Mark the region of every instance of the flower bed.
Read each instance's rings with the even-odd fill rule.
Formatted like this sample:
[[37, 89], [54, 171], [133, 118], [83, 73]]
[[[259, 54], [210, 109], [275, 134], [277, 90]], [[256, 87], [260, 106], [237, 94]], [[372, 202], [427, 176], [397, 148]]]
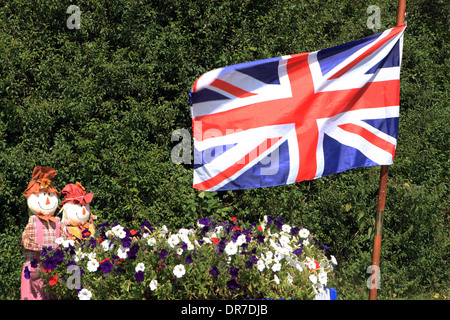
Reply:
[[221, 222], [207, 218], [200, 219], [196, 225], [172, 231], [165, 226], [152, 226], [147, 222], [141, 225], [140, 230], [129, 229], [117, 223], [102, 223], [98, 228], [94, 238], [88, 235], [81, 241], [58, 239], [59, 249], [44, 248], [40, 265], [46, 291], [55, 299], [284, 299], [313, 299], [316, 294], [322, 291], [327, 282], [328, 273], [333, 271], [336, 260], [332, 255], [329, 260], [325, 254], [326, 247], [318, 243], [315, 237], [306, 229], [284, 224], [282, 217], [275, 219], [267, 216], [258, 224], [245, 224], [235, 218], [230, 221]]

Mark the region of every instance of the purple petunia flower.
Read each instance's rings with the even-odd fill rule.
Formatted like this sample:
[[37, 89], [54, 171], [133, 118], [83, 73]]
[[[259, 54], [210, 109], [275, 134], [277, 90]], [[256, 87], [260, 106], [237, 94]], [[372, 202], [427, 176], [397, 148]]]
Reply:
[[99, 229], [109, 228], [108, 227], [110, 226], [109, 222], [105, 221], [107, 222], [104, 222], [99, 225]]
[[265, 236], [263, 234], [259, 234], [256, 238], [259, 243], [264, 243]]
[[62, 262], [64, 258], [64, 253], [60, 249], [56, 249], [58, 250], [55, 250], [53, 257], [55, 261], [56, 264], [58, 264]]
[[137, 253], [139, 249], [139, 245], [138, 244], [134, 244], [127, 253], [127, 257], [130, 259], [134, 259], [135, 258]]
[[235, 290], [240, 287], [239, 286], [239, 285], [235, 279], [230, 279], [232, 280], [227, 281], [227, 285], [231, 290]]
[[41, 256], [44, 257], [48, 257], [48, 252], [53, 250], [51, 246], [47, 247], [43, 247], [41, 252]]
[[109, 260], [107, 260], [103, 261], [100, 265], [100, 268], [102, 272], [106, 273], [110, 273], [114, 266]]
[[232, 279], [234, 279], [238, 277], [239, 269], [240, 268], [234, 267], [232, 266], [229, 271], [230, 275], [231, 275]]
[[252, 269], [253, 265], [253, 262], [251, 260], [247, 260], [245, 263], [245, 267], [248, 269]]
[[283, 229], [282, 228], [282, 222], [277, 219], [277, 220], [274, 221], [274, 223], [279, 230]]
[[24, 269], [24, 278], [26, 279], [30, 279], [30, 272], [28, 267], [27, 265]]
[[161, 249], [159, 256], [159, 260], [161, 260], [165, 259], [165, 258], [168, 254], [166, 250], [165, 249]]
[[44, 261], [43, 262], [43, 267], [48, 270], [54, 270], [57, 265], [57, 261], [53, 258], [55, 257], [49, 257]]
[[188, 254], [185, 260], [185, 263], [188, 264], [192, 263], [193, 261], [191, 254]]
[[214, 267], [211, 267], [209, 273], [213, 276], [218, 276], [220, 273], [217, 267], [216, 266], [212, 266]]
[[209, 218], [205, 217], [203, 219], [202, 217], [199, 221], [199, 223], [203, 225], [207, 225], [209, 224], [211, 220]]
[[32, 261], [31, 259], [30, 265], [32, 268], [36, 268], [38, 264], [38, 260], [37, 259], [33, 259]]
[[300, 229], [297, 227], [295, 226], [291, 228], [291, 234], [294, 236], [298, 235]]
[[137, 282], [141, 282], [144, 281], [144, 277], [145, 275], [143, 271], [138, 271], [138, 272], [134, 274], [134, 276]]
[[297, 249], [293, 251], [293, 255], [294, 254], [298, 256], [302, 254], [302, 247], [304, 246], [302, 246]]
[[269, 226], [273, 223], [274, 219], [270, 216], [267, 216], [267, 226]]
[[132, 240], [128, 235], [126, 236], [125, 237], [121, 239], [122, 246], [125, 248], [131, 247], [130, 246], [132, 242]]

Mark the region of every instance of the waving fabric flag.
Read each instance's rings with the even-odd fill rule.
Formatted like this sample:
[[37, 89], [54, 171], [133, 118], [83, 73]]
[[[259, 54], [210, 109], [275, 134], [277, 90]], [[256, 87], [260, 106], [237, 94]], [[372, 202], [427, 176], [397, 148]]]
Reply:
[[356, 168], [392, 164], [396, 148], [399, 111], [399, 83], [404, 25], [371, 36], [324, 50], [238, 64], [210, 71], [199, 77], [190, 91], [190, 99], [194, 139], [194, 188], [208, 191], [257, 188], [290, 184], [301, 181], [314, 179]]

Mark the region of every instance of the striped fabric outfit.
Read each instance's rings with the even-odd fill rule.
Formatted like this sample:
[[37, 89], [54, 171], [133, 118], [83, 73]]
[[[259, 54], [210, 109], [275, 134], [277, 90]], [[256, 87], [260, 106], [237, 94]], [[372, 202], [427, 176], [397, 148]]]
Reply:
[[[39, 269], [31, 267], [31, 263], [33, 260], [40, 261], [40, 257], [42, 248], [50, 246], [54, 248], [58, 247], [55, 240], [62, 235], [62, 225], [59, 218], [55, 216], [55, 221], [47, 221], [39, 219], [36, 215], [31, 215], [22, 235], [22, 244], [24, 248], [24, 261], [21, 278], [21, 300], [39, 300], [46, 299], [45, 295], [42, 292], [43, 283], [38, 274]], [[30, 279], [25, 278], [25, 267], [30, 271]]]

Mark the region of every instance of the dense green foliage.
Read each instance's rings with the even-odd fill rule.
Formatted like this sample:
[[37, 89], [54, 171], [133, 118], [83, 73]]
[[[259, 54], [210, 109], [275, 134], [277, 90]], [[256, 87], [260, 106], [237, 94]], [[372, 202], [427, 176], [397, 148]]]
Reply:
[[[206, 71], [235, 63], [321, 49], [375, 33], [366, 26], [368, 5], [380, 6], [382, 29], [395, 26], [397, 1], [341, 0], [318, 1], [254, 0], [240, 1], [158, 0], [107, 0], [49, 1], [0, 0], [0, 213], [0, 299], [20, 299], [20, 273], [22, 262], [20, 236], [29, 216], [23, 194], [35, 165], [52, 166], [58, 173], [54, 180], [59, 191], [68, 183], [80, 182], [94, 195], [93, 210], [101, 221], [119, 221], [138, 225], [144, 220], [180, 227], [204, 216], [231, 217], [257, 222], [263, 215], [282, 216], [293, 224], [304, 224], [330, 246], [339, 263], [334, 281], [341, 299], [367, 299], [366, 268], [370, 266], [379, 174], [377, 167], [354, 170], [320, 179], [281, 187], [231, 192], [209, 193], [198, 192], [192, 188], [192, 164], [173, 164], [170, 151], [178, 142], [171, 140], [172, 132], [178, 128], [192, 129], [187, 93], [196, 78]], [[381, 257], [381, 288], [378, 293], [379, 299], [403, 299], [430, 298], [437, 292], [448, 297], [449, 209], [449, 132], [448, 83], [449, 60], [448, 29], [449, 3], [444, 0], [408, 0], [401, 81], [401, 111], [398, 144], [394, 165], [390, 166]], [[70, 15], [65, 12], [72, 3], [81, 8], [81, 29], [69, 29], [65, 24]]]

